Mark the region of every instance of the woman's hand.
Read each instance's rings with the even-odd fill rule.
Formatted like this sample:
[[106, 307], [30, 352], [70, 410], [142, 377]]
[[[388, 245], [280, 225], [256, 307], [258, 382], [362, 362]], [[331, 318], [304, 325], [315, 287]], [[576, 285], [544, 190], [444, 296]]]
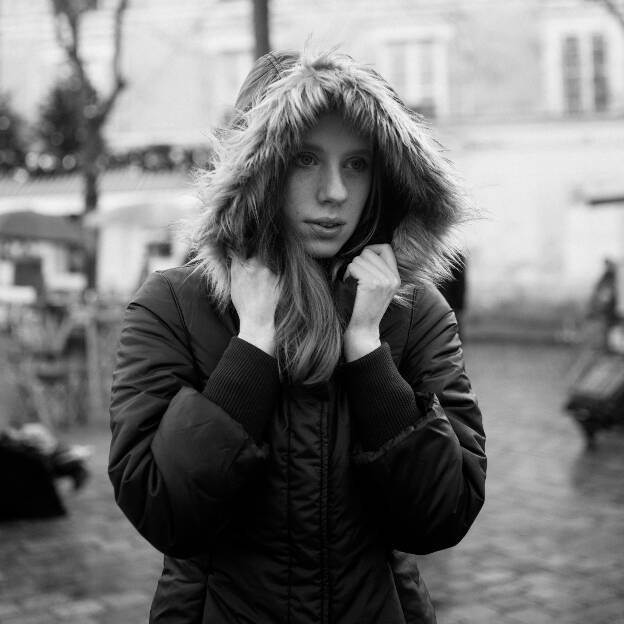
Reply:
[[275, 351], [275, 312], [280, 293], [278, 277], [256, 257], [245, 260], [233, 256], [231, 264], [231, 298], [239, 318], [239, 338], [243, 339], [273, 356]]
[[401, 285], [395, 257], [391, 247], [387, 244], [368, 245], [347, 267], [345, 278], [351, 277], [357, 281], [357, 290], [351, 318], [344, 335], [344, 353], [346, 361], [352, 361], [369, 353], [380, 346], [379, 324], [388, 306]]

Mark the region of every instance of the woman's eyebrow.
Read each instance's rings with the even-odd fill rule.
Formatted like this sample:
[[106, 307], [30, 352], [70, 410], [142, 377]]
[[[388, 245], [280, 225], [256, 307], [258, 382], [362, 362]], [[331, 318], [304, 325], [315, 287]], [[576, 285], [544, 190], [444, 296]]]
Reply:
[[348, 155], [360, 155], [367, 156], [371, 157], [373, 154], [373, 149], [369, 147], [360, 147], [362, 148], [357, 148], [348, 152]]
[[325, 150], [320, 146], [313, 143], [308, 142], [304, 142], [301, 144], [301, 148], [324, 153]]
[[[345, 150], [344, 155], [350, 156], [355, 155], [361, 155], [372, 156], [373, 152], [373, 147], [363, 146], [361, 147], [357, 147], [351, 150]], [[306, 149], [320, 153], [325, 153], [325, 149], [321, 146], [313, 143], [305, 142], [301, 145], [301, 149]]]

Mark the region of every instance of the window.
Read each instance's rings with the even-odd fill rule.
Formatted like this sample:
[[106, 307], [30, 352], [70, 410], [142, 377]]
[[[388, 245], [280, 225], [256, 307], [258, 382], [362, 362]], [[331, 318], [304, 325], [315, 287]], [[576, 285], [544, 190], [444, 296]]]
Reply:
[[149, 241], [146, 246], [146, 252], [149, 257], [163, 257], [167, 258], [172, 255], [172, 245], [170, 241]]
[[565, 108], [566, 112], [572, 114], [588, 111], [603, 112], [609, 109], [609, 85], [607, 45], [605, 35], [598, 33], [594, 33], [586, 37], [570, 35], [564, 37], [562, 44], [562, 72]]
[[606, 43], [604, 36], [595, 33], [592, 38], [592, 62], [593, 84], [593, 98], [594, 110], [599, 111], [607, 110], [609, 99], [609, 90], [607, 70]]
[[391, 84], [408, 104], [423, 114], [429, 116], [436, 116], [436, 87], [434, 71], [434, 42], [430, 40], [423, 40], [414, 42], [393, 42], [388, 44], [389, 62], [389, 72], [385, 74]]
[[567, 113], [576, 113], [580, 112], [582, 108], [581, 95], [581, 81], [580, 60], [579, 41], [577, 37], [567, 36], [563, 42], [563, 52], [562, 65], [564, 94]]
[[448, 112], [447, 59], [447, 43], [450, 33], [447, 28], [432, 28], [412, 29], [402, 32], [394, 32], [387, 35], [381, 34], [379, 62], [380, 70], [407, 105], [428, 117], [442, 116]]
[[545, 24], [545, 42], [544, 49], [547, 108], [552, 113], [570, 115], [601, 113], [616, 111], [622, 108], [621, 96], [624, 72], [623, 39], [617, 25], [609, 22], [607, 17], [600, 15], [587, 16], [582, 20], [577, 18], [553, 19]]

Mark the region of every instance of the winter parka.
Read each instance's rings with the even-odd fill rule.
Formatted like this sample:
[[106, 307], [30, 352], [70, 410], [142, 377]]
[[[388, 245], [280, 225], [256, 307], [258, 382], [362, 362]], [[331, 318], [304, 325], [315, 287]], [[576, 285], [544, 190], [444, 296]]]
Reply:
[[[486, 461], [481, 416], [467, 376], [453, 312], [427, 277], [445, 262], [444, 232], [452, 225], [453, 190], [441, 160], [423, 138], [420, 124], [372, 72], [362, 73], [344, 57], [326, 57], [301, 62], [267, 95], [264, 119], [250, 119], [242, 132], [274, 133], [285, 123], [293, 146], [312, 118], [330, 104], [355, 119], [382, 120], [373, 131], [386, 155], [387, 178], [393, 182], [392, 241], [403, 283], [402, 301], [392, 302], [380, 324], [381, 347], [356, 361], [339, 364], [328, 382], [309, 385], [281, 381], [276, 359], [237, 337], [237, 318], [233, 305], [224, 311], [214, 304], [213, 290], [223, 275], [224, 249], [213, 243], [200, 259], [210, 278], [193, 265], [152, 273], [126, 309], [112, 388], [110, 474], [119, 506], [142, 535], [166, 557], [149, 619], [157, 624], [313, 624], [411, 624], [436, 621], [413, 556], [455, 546], [467, 532], [483, 504]], [[250, 183], [260, 196], [273, 153], [256, 142], [243, 161], [228, 162], [230, 173], [217, 170], [209, 213], [214, 225], [234, 205], [241, 212]], [[335, 292], [337, 306], [348, 306], [353, 299], [353, 285], [338, 282]], [[289, 107], [297, 100], [307, 106], [305, 116]]]

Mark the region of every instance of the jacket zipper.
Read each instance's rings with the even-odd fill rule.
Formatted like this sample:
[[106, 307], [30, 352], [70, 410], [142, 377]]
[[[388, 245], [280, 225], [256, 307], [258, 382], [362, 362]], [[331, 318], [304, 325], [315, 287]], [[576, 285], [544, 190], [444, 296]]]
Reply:
[[329, 624], [329, 597], [330, 589], [329, 585], [328, 542], [328, 468], [328, 406], [327, 403], [321, 411], [320, 431], [321, 435], [321, 463], [320, 502], [320, 526], [321, 548], [321, 624]]
[[287, 606], [287, 624], [291, 624], [292, 585], [292, 545], [291, 522], [291, 511], [292, 507], [291, 496], [291, 466], [292, 438], [291, 415], [289, 410], [285, 410], [285, 414], [287, 421], [288, 444], [286, 460], [286, 471], [287, 485], [286, 489], [287, 495], [287, 524], [288, 546], [288, 583]]

